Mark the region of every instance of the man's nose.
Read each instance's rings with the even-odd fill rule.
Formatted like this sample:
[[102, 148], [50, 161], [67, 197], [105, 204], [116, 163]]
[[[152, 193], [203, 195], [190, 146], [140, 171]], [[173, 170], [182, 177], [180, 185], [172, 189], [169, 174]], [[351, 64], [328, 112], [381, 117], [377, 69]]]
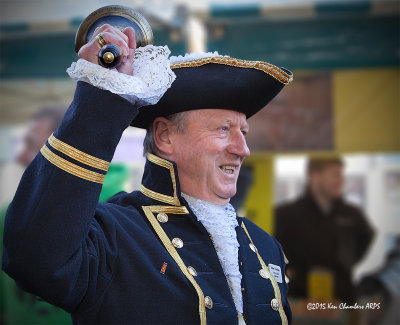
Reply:
[[242, 132], [238, 132], [234, 137], [228, 149], [230, 153], [237, 155], [243, 158], [247, 157], [250, 155], [250, 151], [247, 145], [245, 137], [243, 133]]

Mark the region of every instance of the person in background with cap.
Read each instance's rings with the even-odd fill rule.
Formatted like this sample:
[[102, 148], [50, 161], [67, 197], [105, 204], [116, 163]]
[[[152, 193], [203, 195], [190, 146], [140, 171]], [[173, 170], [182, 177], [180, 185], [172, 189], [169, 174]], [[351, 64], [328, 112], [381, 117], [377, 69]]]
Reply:
[[352, 305], [355, 301], [354, 287], [352, 281], [352, 271], [355, 264], [361, 260], [368, 248], [373, 237], [373, 231], [366, 218], [360, 209], [346, 201], [342, 196], [344, 182], [342, 158], [334, 156], [309, 158], [307, 170], [308, 180], [305, 193], [293, 202], [283, 204], [277, 208], [275, 213], [276, 223], [276, 230], [275, 235], [281, 243], [289, 261], [287, 272], [290, 279], [290, 297], [314, 299], [311, 289], [313, 279], [318, 281], [318, 275], [323, 273], [328, 284], [324, 286], [330, 292], [320, 293], [329, 300], [340, 301]]
[[[147, 46], [135, 50], [134, 30], [130, 27], [121, 31], [108, 25], [95, 29], [94, 36], [79, 52], [80, 59], [67, 71], [78, 83], [74, 98], [62, 122], [24, 174], [12, 204], [9, 209], [5, 226], [3, 268], [27, 290], [70, 312], [75, 324], [115, 323], [120, 324], [286, 324], [291, 322], [291, 313], [287, 298], [284, 255], [277, 241], [248, 220], [237, 216], [229, 201], [236, 191], [236, 182], [243, 159], [250, 154], [245, 137], [248, 130], [246, 119], [264, 107], [292, 78], [291, 73], [267, 63], [238, 60], [213, 53], [194, 54], [168, 59], [169, 51], [166, 47]], [[143, 148], [147, 159], [140, 191], [118, 194], [105, 203], [97, 203], [104, 177], [123, 130], [130, 125], [148, 129]], [[97, 64], [97, 54], [104, 43], [114, 43], [125, 53], [121, 65], [115, 70], [104, 69]]]

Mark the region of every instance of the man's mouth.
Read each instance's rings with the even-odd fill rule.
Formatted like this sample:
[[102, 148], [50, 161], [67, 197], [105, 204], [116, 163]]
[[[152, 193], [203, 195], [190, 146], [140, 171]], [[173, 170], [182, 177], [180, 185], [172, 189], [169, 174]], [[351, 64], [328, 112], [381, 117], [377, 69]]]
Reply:
[[233, 174], [235, 170], [237, 167], [229, 165], [222, 165], [224, 166], [220, 166], [220, 169], [224, 172], [228, 174]]

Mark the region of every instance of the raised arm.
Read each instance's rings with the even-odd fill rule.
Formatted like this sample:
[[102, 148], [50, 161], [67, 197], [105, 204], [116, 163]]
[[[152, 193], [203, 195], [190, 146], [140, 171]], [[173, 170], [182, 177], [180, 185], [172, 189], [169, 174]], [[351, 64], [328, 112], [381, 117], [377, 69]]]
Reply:
[[[4, 238], [3, 269], [11, 276], [26, 290], [70, 311], [74, 311], [89, 291], [101, 290], [111, 277], [113, 260], [118, 253], [103, 233], [112, 231], [111, 226], [100, 222], [96, 217], [96, 208], [105, 174], [124, 129], [128, 126], [137, 114], [137, 108], [122, 97], [84, 82], [78, 82], [74, 98], [60, 125], [25, 172], [20, 183], [16, 194], [8, 210], [5, 223]], [[122, 72], [132, 73], [132, 57], [135, 45], [133, 30], [122, 33], [107, 26], [101, 29], [107, 39], [119, 45], [127, 56], [120, 68]], [[99, 45], [94, 38], [79, 53], [81, 58], [90, 61], [93, 53], [99, 50]]]

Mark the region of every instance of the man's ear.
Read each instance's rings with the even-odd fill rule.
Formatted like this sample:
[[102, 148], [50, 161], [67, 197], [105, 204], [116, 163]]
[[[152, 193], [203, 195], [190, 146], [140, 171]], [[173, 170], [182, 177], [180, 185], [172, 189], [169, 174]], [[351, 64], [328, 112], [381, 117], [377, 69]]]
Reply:
[[173, 125], [169, 119], [162, 117], [157, 117], [153, 123], [153, 134], [156, 146], [159, 152], [162, 156], [170, 156], [173, 152], [173, 148], [172, 144], [171, 137], [173, 130]]

